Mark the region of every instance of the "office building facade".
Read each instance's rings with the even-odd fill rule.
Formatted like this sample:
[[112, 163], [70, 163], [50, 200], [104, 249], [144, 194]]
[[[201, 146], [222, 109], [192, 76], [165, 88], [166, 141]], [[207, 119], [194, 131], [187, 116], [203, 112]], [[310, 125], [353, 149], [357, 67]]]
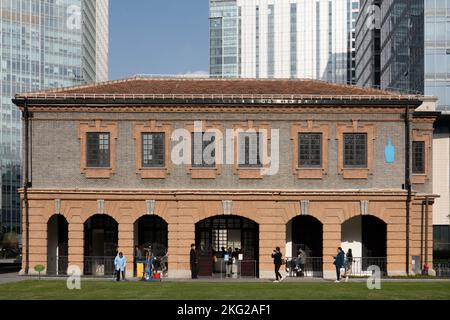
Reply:
[[324, 80], [339, 83], [354, 83], [354, 34], [359, 2], [355, 0], [310, 0], [300, 1], [284, 0], [280, 1], [266, 0], [210, 0], [210, 74], [214, 77], [267, 78], [303, 78]]
[[360, 86], [375, 88], [380, 88], [381, 82], [380, 70], [381, 64], [380, 60], [381, 56], [380, 52], [381, 40], [381, 20], [376, 20], [376, 16], [377, 12], [381, 12], [380, 6], [381, 4], [381, 0], [372, 0], [368, 1], [361, 1], [359, 13], [356, 24], [356, 57], [355, 61], [356, 65], [356, 84]]
[[436, 0], [427, 0], [425, 3], [425, 94], [438, 97], [437, 109], [443, 113], [435, 124], [434, 142], [435, 148], [434, 160], [435, 162], [435, 174], [434, 191], [441, 196], [436, 203], [436, 210], [434, 213], [433, 225], [434, 231], [434, 256], [437, 261], [448, 261], [450, 257], [450, 174], [449, 170], [450, 166], [450, 119], [449, 115], [450, 111], [450, 1]]
[[16, 93], [40, 90], [45, 88], [69, 86], [108, 80], [108, 0], [63, 0], [57, 1], [43, 0], [2, 0], [0, 7], [0, 22], [1, 34], [0, 53], [1, 63], [0, 94], [1, 98], [0, 105], [1, 114], [0, 121], [0, 184], [2, 192], [0, 199], [0, 216], [1, 232], [10, 232], [21, 233], [19, 197], [16, 190], [21, 186], [21, 116], [11, 101]]
[[424, 0], [363, 0], [360, 5], [361, 9], [357, 24], [356, 41], [356, 74], [357, 84], [362, 86], [377, 87], [387, 90], [424, 94]]
[[438, 97], [437, 110], [446, 112], [450, 112], [450, 1], [438, 0], [427, 0], [425, 3], [425, 94]]

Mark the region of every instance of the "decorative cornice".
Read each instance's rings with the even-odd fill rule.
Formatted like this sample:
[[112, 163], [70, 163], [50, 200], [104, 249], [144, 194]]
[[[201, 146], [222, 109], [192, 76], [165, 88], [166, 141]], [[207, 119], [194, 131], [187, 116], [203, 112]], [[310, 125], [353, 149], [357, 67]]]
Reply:
[[266, 112], [287, 113], [327, 113], [331, 112], [336, 113], [385, 113], [400, 114], [404, 113], [404, 107], [393, 104], [387, 106], [359, 105], [349, 106], [341, 103], [339, 104], [326, 104], [320, 105], [316, 104], [302, 105], [289, 105], [281, 104], [261, 105], [257, 104], [245, 105], [214, 105], [210, 104], [202, 105], [197, 104], [151, 105], [142, 105], [128, 106], [125, 104], [112, 106], [106, 105], [88, 105], [60, 106], [30, 105], [29, 112], [64, 113], [69, 113], [73, 112], [80, 113], [90, 113], [94, 112], [99, 113], [230, 113], [262, 113]]

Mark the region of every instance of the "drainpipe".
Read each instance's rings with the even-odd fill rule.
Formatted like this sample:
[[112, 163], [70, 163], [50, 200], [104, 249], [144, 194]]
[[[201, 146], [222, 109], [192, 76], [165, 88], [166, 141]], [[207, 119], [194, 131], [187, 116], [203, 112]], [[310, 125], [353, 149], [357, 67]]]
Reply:
[[29, 176], [29, 120], [30, 116], [28, 108], [27, 101], [25, 100], [23, 113], [22, 113], [24, 124], [24, 144], [25, 148], [24, 153], [24, 196], [25, 218], [25, 247], [26, 251], [25, 262], [25, 274], [28, 275], [29, 273], [29, 207], [28, 198]]
[[406, 208], [406, 270], [406, 274], [409, 275], [409, 267], [410, 245], [410, 208], [412, 195], [411, 180], [411, 167], [410, 163], [411, 159], [411, 126], [409, 105], [407, 104], [405, 112], [405, 174], [405, 187], [407, 191]]
[[425, 201], [426, 201], [425, 208], [425, 264], [428, 265], [428, 226], [429, 208], [429, 198], [430, 197], [426, 196]]

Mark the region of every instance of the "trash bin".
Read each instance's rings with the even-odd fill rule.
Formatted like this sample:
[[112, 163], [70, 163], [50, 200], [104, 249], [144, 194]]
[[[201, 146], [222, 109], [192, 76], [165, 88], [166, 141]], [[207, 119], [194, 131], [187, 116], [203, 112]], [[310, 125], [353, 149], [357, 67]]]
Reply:
[[137, 263], [136, 270], [136, 275], [138, 280], [141, 280], [143, 276], [144, 272], [144, 263]]

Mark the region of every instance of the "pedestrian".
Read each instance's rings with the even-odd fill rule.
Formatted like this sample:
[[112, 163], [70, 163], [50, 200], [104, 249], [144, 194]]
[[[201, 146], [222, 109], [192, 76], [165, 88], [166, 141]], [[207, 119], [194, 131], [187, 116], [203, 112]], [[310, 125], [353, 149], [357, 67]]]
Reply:
[[226, 276], [227, 278], [231, 278], [232, 277], [233, 269], [233, 251], [231, 247], [229, 247], [227, 252], [226, 252], [224, 257], [224, 261], [226, 264]]
[[196, 248], [195, 244], [191, 244], [190, 257], [191, 276], [192, 279], [197, 279], [198, 277], [198, 260]]
[[337, 255], [334, 257], [334, 261], [333, 263], [335, 266], [336, 270], [337, 280], [334, 282], [340, 282], [340, 271], [344, 264], [345, 254], [342, 248], [340, 246], [337, 251]]
[[276, 247], [272, 254], [272, 258], [274, 259], [275, 273], [276, 278], [274, 282], [284, 281], [283, 280], [283, 278], [279, 271], [282, 264], [282, 254], [280, 248], [281, 247]]
[[297, 258], [297, 271], [301, 273], [299, 274], [302, 276], [304, 276], [304, 269], [306, 262], [306, 255], [305, 251], [304, 251], [300, 248], [299, 247]]
[[137, 261], [143, 260], [142, 259], [142, 252], [139, 246], [137, 244], [135, 247], [135, 257]]
[[126, 262], [126, 258], [124, 257], [122, 252], [119, 252], [118, 257], [117, 255], [114, 261], [116, 276], [116, 281], [120, 281], [120, 277], [122, 274], [122, 280], [125, 281], [125, 274]]
[[345, 278], [345, 282], [348, 282], [349, 276], [351, 273], [352, 269], [353, 257], [352, 253], [352, 249], [348, 249], [348, 251], [346, 255], [345, 264], [345, 272], [344, 276]]

